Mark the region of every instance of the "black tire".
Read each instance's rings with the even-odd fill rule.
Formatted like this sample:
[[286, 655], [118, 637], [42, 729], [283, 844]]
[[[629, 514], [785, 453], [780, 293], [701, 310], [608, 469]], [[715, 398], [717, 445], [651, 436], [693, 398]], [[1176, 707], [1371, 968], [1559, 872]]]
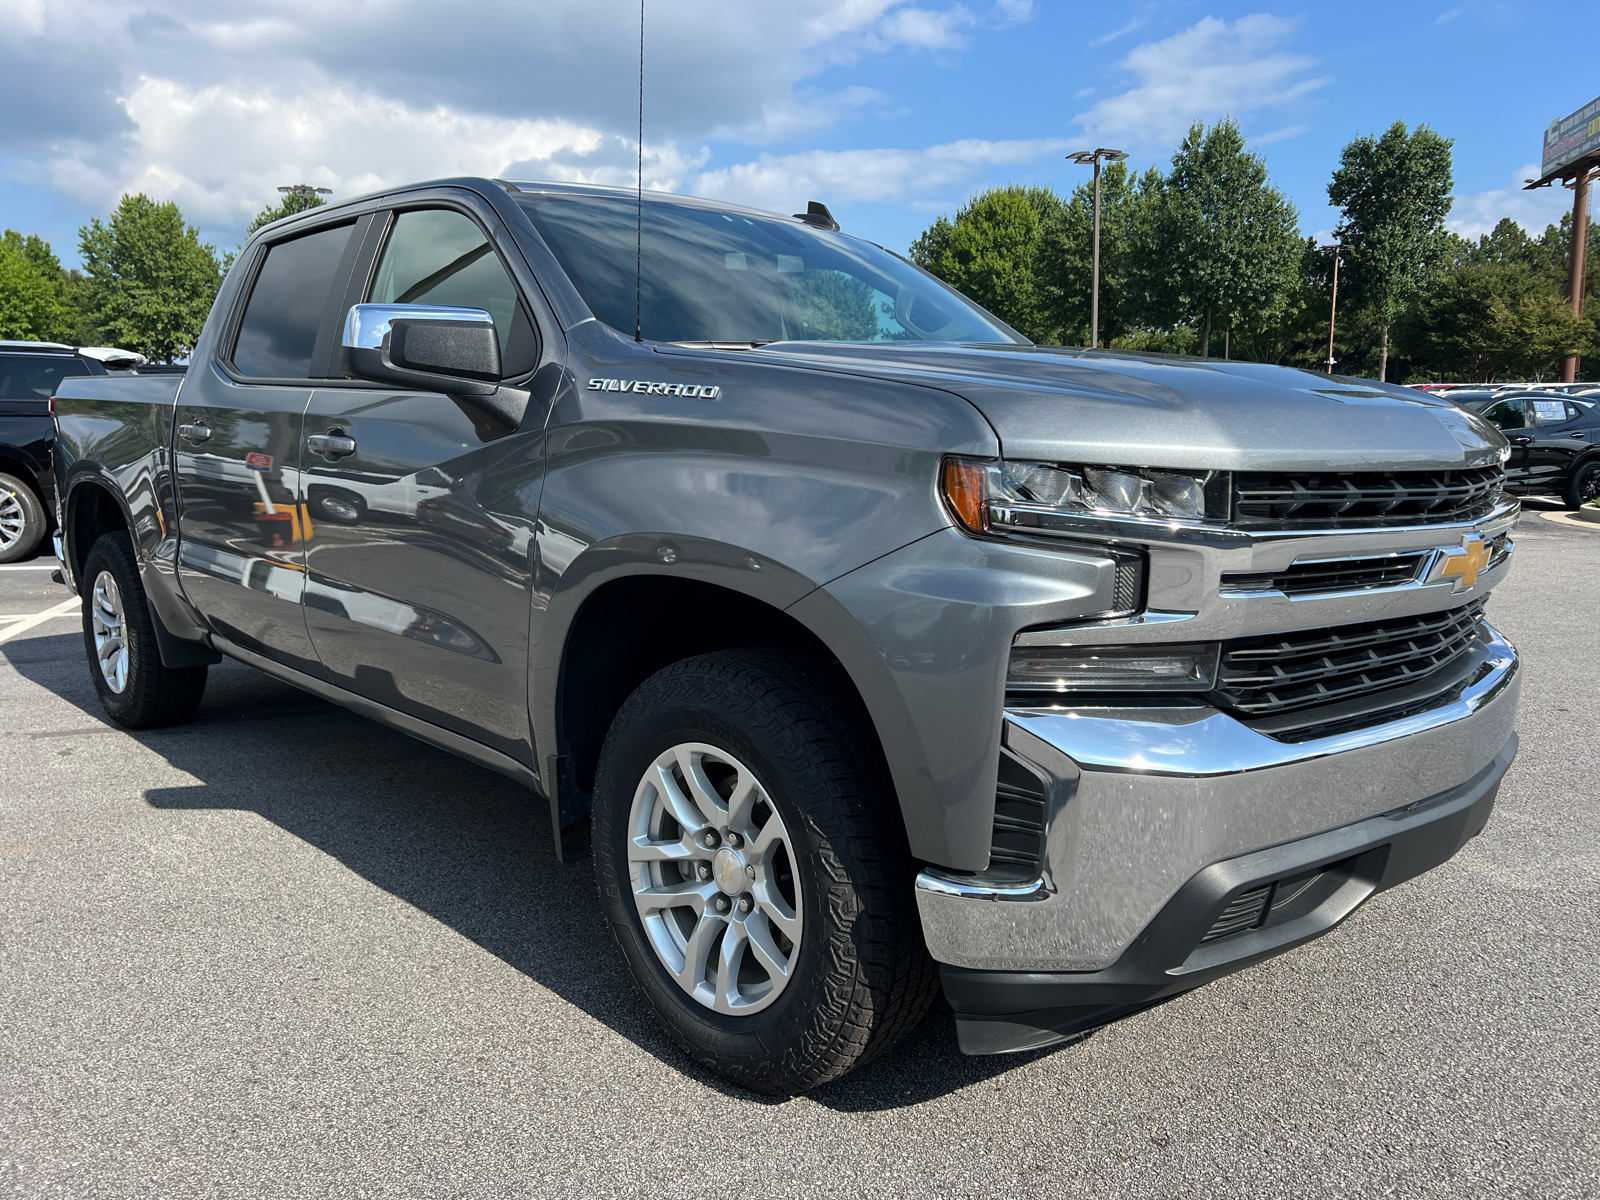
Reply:
[[22, 560], [32, 555], [47, 531], [47, 518], [44, 508], [37, 495], [27, 483], [9, 474], [0, 473], [0, 564]]
[[[161, 660], [151, 612], [138, 572], [134, 552], [125, 532], [103, 534], [91, 548], [79, 583], [83, 601], [83, 633], [91, 678], [103, 707], [112, 719], [126, 728], [145, 729], [183, 722], [193, 715], [205, 691], [208, 667], [167, 668]], [[118, 691], [101, 667], [96, 645], [96, 608], [100, 601], [96, 589], [102, 574], [109, 576], [116, 590], [127, 653], [123, 686]]]
[[1563, 492], [1563, 501], [1569, 509], [1578, 510], [1586, 503], [1600, 497], [1600, 459], [1591, 459], [1578, 465], [1571, 475]]
[[[800, 655], [753, 649], [715, 653], [678, 662], [647, 679], [624, 704], [606, 737], [595, 782], [592, 830], [599, 897], [627, 968], [647, 1005], [670, 1036], [698, 1063], [735, 1083], [766, 1094], [793, 1095], [839, 1077], [893, 1045], [922, 1018], [938, 987], [937, 969], [926, 951], [913, 894], [913, 872], [896, 799], [880, 750], [863, 736], [871, 721], [834, 669]], [[628, 854], [634, 793], [660, 755], [683, 743], [704, 743], [746, 764], [768, 794], [797, 853], [791, 859], [802, 926], [787, 982], [765, 1008], [748, 1014], [718, 1013], [695, 999], [674, 979], [649, 939], [634, 898]]]

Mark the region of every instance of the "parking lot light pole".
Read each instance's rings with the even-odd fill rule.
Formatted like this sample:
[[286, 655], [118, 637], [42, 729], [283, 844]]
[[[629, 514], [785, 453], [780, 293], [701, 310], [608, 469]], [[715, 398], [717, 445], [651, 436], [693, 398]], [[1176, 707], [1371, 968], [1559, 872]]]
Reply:
[[332, 188], [316, 187], [303, 183], [293, 185], [279, 186], [276, 190], [282, 194], [295, 196], [303, 200], [310, 200], [320, 195], [332, 194]]
[[1114, 149], [1099, 148], [1090, 151], [1077, 152], [1067, 157], [1080, 165], [1093, 165], [1093, 207], [1092, 272], [1091, 314], [1091, 349], [1098, 347], [1098, 305], [1100, 246], [1100, 189], [1101, 161], [1113, 162], [1128, 159], [1129, 153]]
[[1330, 327], [1327, 363], [1327, 375], [1332, 375], [1335, 361], [1334, 354], [1334, 337], [1337, 299], [1339, 256], [1342, 249], [1342, 244], [1335, 244], [1331, 246], [1325, 246], [1321, 249], [1332, 249], [1334, 253], [1334, 265], [1332, 287], [1332, 298], [1330, 308]]

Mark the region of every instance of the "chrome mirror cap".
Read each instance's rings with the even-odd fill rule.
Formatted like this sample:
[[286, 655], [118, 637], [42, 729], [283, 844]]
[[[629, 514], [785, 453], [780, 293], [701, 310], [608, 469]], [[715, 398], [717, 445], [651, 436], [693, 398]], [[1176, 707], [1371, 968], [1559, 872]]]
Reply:
[[493, 327], [492, 315], [485, 310], [465, 307], [393, 304], [357, 304], [349, 310], [344, 327], [342, 346], [353, 349], [381, 350], [384, 337], [391, 332], [391, 321], [398, 319], [421, 322], [469, 322], [486, 324]]

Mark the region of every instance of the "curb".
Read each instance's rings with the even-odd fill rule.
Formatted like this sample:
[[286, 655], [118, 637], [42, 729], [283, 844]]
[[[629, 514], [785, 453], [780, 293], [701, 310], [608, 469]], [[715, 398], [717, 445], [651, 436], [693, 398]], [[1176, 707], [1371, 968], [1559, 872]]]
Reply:
[[1538, 514], [1542, 519], [1568, 526], [1600, 532], [1600, 509], [1589, 509], [1596, 514], [1591, 517], [1585, 510], [1578, 513], [1541, 511]]

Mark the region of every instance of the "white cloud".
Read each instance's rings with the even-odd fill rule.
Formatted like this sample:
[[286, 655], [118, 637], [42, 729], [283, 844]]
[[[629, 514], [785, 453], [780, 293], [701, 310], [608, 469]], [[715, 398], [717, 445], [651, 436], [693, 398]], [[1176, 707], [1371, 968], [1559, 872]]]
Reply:
[[[312, 90], [239, 89], [220, 85], [194, 90], [168, 79], [144, 78], [123, 103], [136, 129], [124, 156], [110, 160], [82, 151], [63, 153], [48, 165], [54, 186], [97, 208], [108, 208], [126, 191], [176, 200], [190, 218], [206, 228], [240, 228], [283, 183], [302, 182], [329, 187], [341, 198], [413, 180], [464, 174], [499, 176], [516, 164], [520, 175], [614, 183], [633, 182], [637, 143], [566, 121], [496, 119], [439, 108], [422, 110], [391, 100], [330, 85]], [[671, 145], [647, 148], [647, 180], [652, 187], [674, 188], [705, 156], [687, 157]]]
[[892, 45], [902, 45], [919, 50], [939, 50], [958, 49], [965, 45], [964, 37], [956, 30], [973, 23], [974, 18], [963, 6], [958, 5], [941, 12], [907, 7], [897, 9], [887, 14], [879, 24], [876, 33]]
[[1251, 137], [1249, 140], [1256, 146], [1263, 146], [1290, 139], [1306, 132], [1308, 127], [1304, 125], [1293, 125]]
[[1441, 13], [1435, 20], [1435, 25], [1441, 25], [1463, 15], [1465, 10], [1462, 8], [1454, 8]]
[[1096, 47], [1107, 44], [1135, 31], [1143, 23], [1141, 18], [1134, 18], [1117, 29], [1093, 39], [1088, 43], [1090, 47]]
[[[415, 179], [474, 173], [631, 184], [636, 160], [637, 7], [589, 0], [475, 0], [469, 11], [419, 0], [369, 0], [340, 6], [320, 0], [0, 0], [0, 145], [15, 175], [47, 184], [100, 212], [128, 189], [179, 202], [188, 216], [218, 240], [231, 240], [282, 184], [301, 181], [333, 188], [337, 199]], [[897, 115], [894, 98], [869, 85], [823, 91], [807, 84], [827, 68], [871, 55], [956, 53], [976, 33], [1031, 19], [1033, 0], [814, 0], [803, 6], [763, 0], [675, 0], [649, 7], [646, 42], [645, 183], [649, 187], [763, 198], [790, 212], [795, 189], [820, 197], [896, 196], [920, 201], [965, 187], [990, 166], [1027, 161], [1026, 143], [977, 142], [846, 156], [782, 154], [708, 169], [707, 140], [800, 143], [843, 121]]]
[[697, 195], [729, 200], [775, 211], [794, 211], [810, 198], [830, 202], [900, 202], [924, 199], [931, 193], [964, 187], [995, 167], [1021, 166], [1067, 151], [1070, 143], [1061, 139], [994, 141], [971, 139], [920, 149], [883, 149], [844, 151], [815, 151], [779, 156], [763, 154], [755, 161], [702, 172], [689, 183], [688, 190]]
[[1511, 176], [1507, 187], [1456, 196], [1447, 225], [1452, 231], [1469, 238], [1477, 238], [1489, 232], [1502, 218], [1510, 218], [1531, 234], [1541, 234], [1547, 225], [1559, 223], [1563, 214], [1572, 210], [1572, 193], [1559, 186], [1524, 191], [1522, 184], [1529, 178], [1538, 178], [1540, 171], [1537, 164], [1527, 163]]
[[1279, 49], [1296, 28], [1296, 22], [1265, 14], [1254, 14], [1230, 23], [1210, 16], [1172, 37], [1138, 46], [1118, 64], [1139, 78], [1131, 90], [1103, 100], [1074, 118], [1092, 137], [1140, 143], [1172, 143], [1194, 122], [1285, 106], [1330, 82], [1329, 77], [1307, 77], [1317, 60]]

